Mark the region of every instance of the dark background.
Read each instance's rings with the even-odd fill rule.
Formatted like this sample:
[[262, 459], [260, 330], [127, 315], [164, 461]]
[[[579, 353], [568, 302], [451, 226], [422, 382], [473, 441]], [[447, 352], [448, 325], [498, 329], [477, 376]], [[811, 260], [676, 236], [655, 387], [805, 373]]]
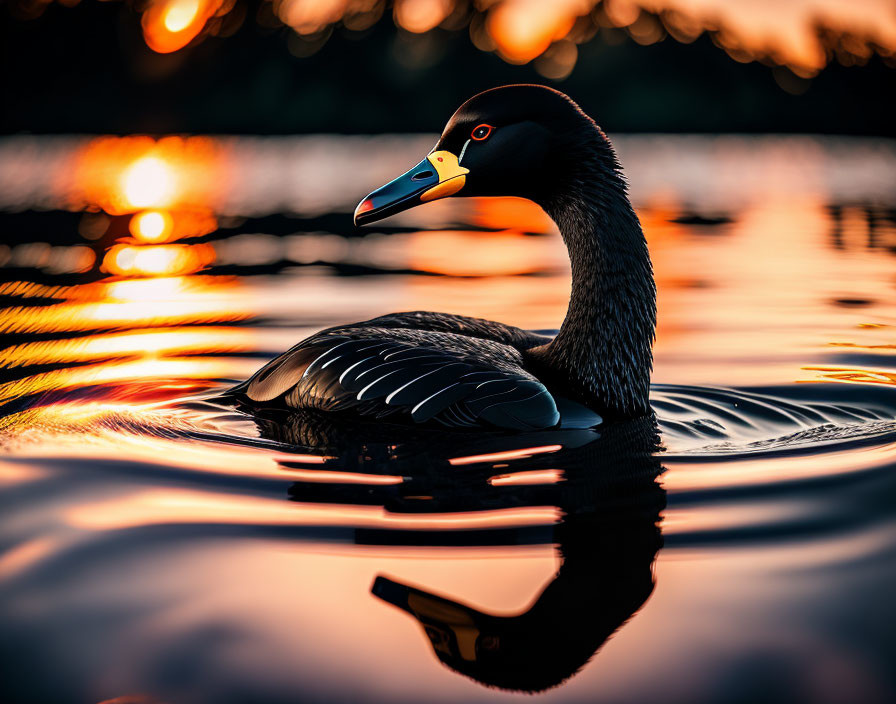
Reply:
[[554, 85], [571, 95], [608, 130], [638, 132], [796, 132], [896, 136], [896, 117], [891, 107], [896, 71], [875, 55], [865, 66], [842, 66], [833, 61], [814, 79], [801, 79], [785, 68], [734, 61], [705, 34], [689, 45], [668, 38], [656, 44], [641, 47], [620, 30], [604, 29], [579, 48], [579, 60], [569, 78], [555, 82], [541, 77], [531, 65], [515, 66], [473, 46], [466, 28], [453, 32], [440, 29], [418, 36], [396, 28], [389, 11], [369, 30], [353, 33], [337, 26], [317, 53], [300, 59], [289, 52], [291, 30], [257, 23], [258, 1], [245, 6], [246, 19], [230, 37], [209, 37], [173, 54], [159, 55], [147, 48], [142, 38], [139, 17], [132, 6], [117, 2], [83, 2], [71, 8], [52, 3], [39, 17], [23, 20], [11, 5], [2, 6], [2, 133], [211, 133], [284, 134], [318, 132], [353, 133], [437, 131], [459, 102], [482, 89], [509, 82], [536, 82]]

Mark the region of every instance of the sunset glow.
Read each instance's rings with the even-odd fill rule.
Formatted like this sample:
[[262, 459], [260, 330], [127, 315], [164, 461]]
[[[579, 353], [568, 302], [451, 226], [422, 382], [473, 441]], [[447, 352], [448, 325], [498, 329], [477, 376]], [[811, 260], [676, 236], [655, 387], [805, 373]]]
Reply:
[[15, 0], [3, 8], [7, 70], [0, 154], [0, 648], [0, 704], [263, 704], [315, 702], [382, 704], [666, 704], [896, 702], [896, 561], [896, 125], [886, 105], [896, 71], [896, 0]]
[[134, 237], [144, 242], [153, 243], [163, 241], [167, 236], [171, 229], [171, 218], [166, 211], [159, 211], [151, 210], [136, 214], [129, 224], [129, 229]]
[[130, 166], [123, 176], [122, 187], [126, 198], [131, 205], [138, 208], [163, 206], [169, 204], [175, 191], [175, 178], [169, 166], [161, 159], [149, 156], [141, 159]]
[[[71, 209], [100, 208], [110, 214], [116, 215], [149, 209], [155, 213], [145, 221], [143, 215], [134, 219], [132, 234], [142, 241], [155, 241], [208, 232], [211, 206], [216, 195], [226, 188], [228, 175], [221, 165], [226, 156], [223, 143], [204, 137], [166, 137], [159, 139], [135, 136], [131, 137], [96, 137], [75, 148], [66, 205]], [[171, 208], [176, 208], [178, 213], [172, 214]]]

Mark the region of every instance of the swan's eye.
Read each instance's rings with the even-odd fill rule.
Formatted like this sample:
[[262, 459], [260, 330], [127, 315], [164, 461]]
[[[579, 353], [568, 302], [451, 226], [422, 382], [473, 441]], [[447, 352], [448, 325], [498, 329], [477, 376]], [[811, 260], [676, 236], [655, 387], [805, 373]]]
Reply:
[[485, 124], [481, 124], [473, 130], [471, 134], [471, 138], [476, 141], [483, 141], [489, 137], [493, 129], [492, 125]]

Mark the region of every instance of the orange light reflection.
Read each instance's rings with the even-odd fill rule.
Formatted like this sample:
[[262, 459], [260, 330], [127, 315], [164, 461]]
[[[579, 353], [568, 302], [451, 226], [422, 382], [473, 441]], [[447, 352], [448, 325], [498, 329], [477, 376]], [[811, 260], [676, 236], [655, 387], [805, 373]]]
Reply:
[[91, 140], [76, 153], [72, 169], [65, 172], [66, 182], [58, 187], [68, 194], [67, 208], [76, 210], [100, 208], [113, 215], [129, 213], [145, 209], [192, 209], [206, 212], [213, 207], [227, 181], [227, 171], [224, 167], [224, 148], [220, 142], [206, 137], [167, 137], [156, 140], [149, 137], [100, 137]]
[[170, 204], [177, 186], [176, 180], [170, 166], [160, 158], [153, 156], [147, 156], [138, 160], [128, 167], [122, 176], [122, 189], [125, 197], [131, 206], [138, 208], [151, 207], [162, 207]]
[[129, 223], [129, 229], [132, 235], [138, 240], [149, 243], [156, 243], [164, 241], [170, 232], [172, 223], [170, 215], [165, 211], [149, 210], [135, 215]]
[[473, 208], [470, 217], [474, 224], [484, 227], [497, 230], [512, 230], [529, 233], [548, 234], [560, 234], [556, 225], [542, 208], [532, 201], [514, 197], [471, 198]]
[[725, 461], [722, 457], [718, 463], [688, 463], [685, 457], [664, 462], [668, 470], [663, 476], [662, 483], [669, 492], [680, 492], [702, 490], [720, 487], [726, 488], [772, 484], [786, 480], [795, 481], [858, 473], [892, 460], [896, 453], [896, 445], [890, 444], [859, 450], [770, 459], [761, 456], [754, 460]]
[[[530, 237], [512, 230], [493, 232], [434, 230], [404, 236], [390, 235], [394, 240], [397, 255], [405, 259], [409, 268], [454, 276], [509, 276], [542, 272], [556, 262], [558, 268], [566, 266], [556, 256], [555, 243], [548, 238]], [[390, 257], [393, 266], [402, 258]], [[466, 256], [456, 256], [457, 252], [464, 252]], [[389, 252], [391, 248], [385, 248], [383, 254]]]
[[[100, 364], [51, 371], [33, 375], [26, 378], [0, 384], [0, 402], [27, 395], [54, 390], [127, 381], [143, 382], [151, 379], [167, 381], [182, 380], [186, 386], [179, 386], [181, 392], [186, 388], [200, 387], [199, 380], [227, 378], [234, 369], [233, 363], [226, 359], [205, 357], [201, 359], [183, 358], [150, 359], [116, 364]], [[250, 365], [244, 371], [250, 373], [255, 365]], [[158, 396], [164, 397], [160, 389]]]
[[45, 559], [62, 546], [62, 540], [49, 536], [44, 536], [21, 543], [4, 553], [0, 554], [0, 578], [6, 579]]
[[547, 469], [545, 470], [539, 470], [523, 471], [507, 474], [496, 475], [489, 478], [488, 483], [493, 486], [510, 486], [554, 484], [564, 481], [564, 472], [560, 469]]
[[194, 245], [158, 245], [138, 247], [127, 245], [117, 245], [111, 248], [104, 258], [102, 268], [111, 273], [121, 275], [182, 275], [197, 272], [215, 261], [215, 249], [210, 244], [196, 244]]
[[67, 511], [65, 518], [71, 526], [84, 529], [105, 530], [171, 523], [205, 523], [307, 526], [330, 526], [349, 525], [353, 527], [388, 528], [415, 530], [470, 530], [532, 526], [557, 523], [561, 515], [557, 507], [514, 508], [451, 514], [428, 514], [424, 516], [388, 513], [380, 507], [348, 506], [321, 506], [298, 503], [285, 503], [280, 499], [220, 494], [190, 490], [140, 490], [128, 496], [74, 506]]
[[562, 449], [562, 445], [548, 445], [494, 453], [461, 457], [449, 459], [449, 464], [457, 466], [480, 463], [493, 462], [500, 462], [506, 460], [525, 458], [537, 454], [550, 453], [558, 451]]
[[[386, 485], [395, 485], [403, 483], [403, 478], [399, 476], [387, 475], [378, 475], [348, 472], [319, 470], [303, 470], [290, 467], [284, 467], [284, 471], [288, 472], [290, 478], [308, 482], [345, 484]], [[291, 456], [289, 460], [290, 464], [299, 462], [304, 463], [321, 463], [330, 458], [311, 456]]]
[[244, 351], [252, 349], [253, 337], [250, 331], [241, 328], [209, 327], [204, 326], [190, 329], [176, 328], [157, 330], [136, 330], [125, 332], [28, 343], [0, 350], [0, 365], [9, 368], [42, 364], [79, 363], [132, 355], [164, 355]]

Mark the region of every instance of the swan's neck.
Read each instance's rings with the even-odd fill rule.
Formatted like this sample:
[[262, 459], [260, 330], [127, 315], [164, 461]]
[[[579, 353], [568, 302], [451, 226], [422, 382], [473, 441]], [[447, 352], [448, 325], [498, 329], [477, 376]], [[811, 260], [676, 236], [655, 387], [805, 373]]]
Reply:
[[560, 194], [545, 201], [543, 207], [558, 225], [569, 253], [572, 266], [571, 296], [567, 315], [556, 338], [543, 352], [542, 360], [581, 400], [610, 417], [628, 417], [649, 412], [648, 399], [656, 318], [656, 292], [649, 252], [637, 217], [632, 208], [612, 149], [604, 137], [596, 148], [606, 150], [600, 159], [585, 160]]

